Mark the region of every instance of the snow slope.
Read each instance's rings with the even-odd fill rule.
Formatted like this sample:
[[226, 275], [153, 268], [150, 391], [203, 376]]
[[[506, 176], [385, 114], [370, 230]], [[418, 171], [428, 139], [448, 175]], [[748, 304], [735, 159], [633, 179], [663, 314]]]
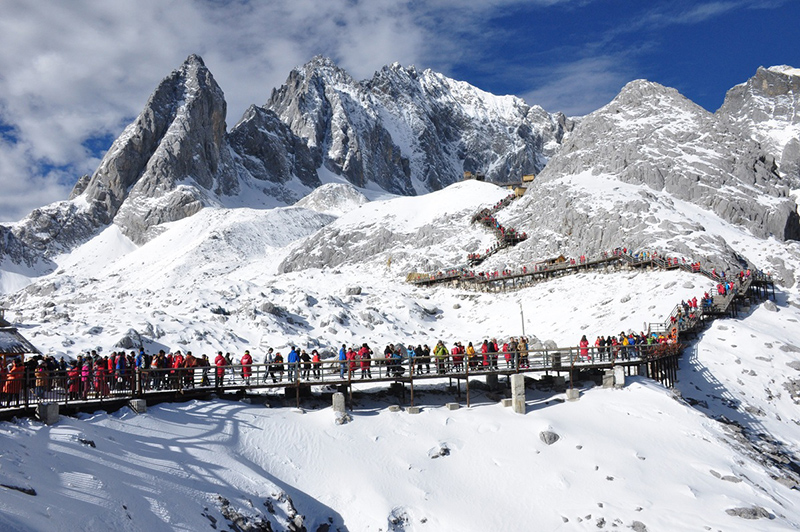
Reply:
[[[747, 310], [736, 319], [717, 320], [686, 352], [675, 394], [646, 379], [632, 378], [622, 390], [600, 389], [582, 381], [579, 402], [564, 402], [564, 392], [530, 384], [527, 414], [517, 415], [497, 404], [498, 397], [473, 387], [472, 408], [449, 411], [442, 405], [455, 399], [446, 382], [414, 387], [419, 416], [385, 409], [400, 400], [369, 385], [358, 385], [352, 423], [336, 426], [327, 395], [307, 400], [302, 413], [284, 403], [283, 395], [261, 395], [244, 402], [219, 400], [160, 405], [139, 416], [128, 410], [62, 419], [51, 428], [26, 419], [0, 424], [0, 485], [35, 489], [37, 496], [6, 488], [0, 501], [0, 530], [51, 530], [68, 521], [78, 530], [189, 530], [233, 528], [234, 510], [251, 522], [260, 519], [276, 530], [288, 529], [296, 507], [308, 530], [726, 530], [792, 530], [800, 527], [800, 508], [790, 463], [798, 463], [800, 379], [800, 297], [796, 286], [778, 289], [776, 301]], [[221, 349], [239, 355], [248, 348], [260, 363], [268, 345], [280, 350], [290, 344], [329, 351], [342, 343], [474, 342], [524, 333], [533, 339], [574, 346], [582, 334], [592, 337], [645, 328], [647, 322], [663, 320], [676, 303], [712, 288], [710, 280], [684, 272], [611, 270], [587, 272], [541, 283], [517, 292], [490, 294], [439, 287], [425, 290], [403, 282], [410, 266], [451, 265], [492, 240], [484, 229], [469, 224], [470, 214], [503, 198], [508, 192], [485, 183], [467, 182], [421, 197], [368, 202], [331, 187], [341, 201], [337, 216], [303, 208], [259, 210], [204, 209], [193, 217], [169, 224], [161, 235], [137, 248], [112, 228], [68, 256], [57, 257], [57, 271], [2, 299], [10, 320], [25, 325], [24, 334], [45, 353], [70, 357], [91, 348], [108, 352], [131, 327], [144, 336], [146, 349], [187, 349], [199, 354]], [[726, 223], [713, 224], [679, 203], [683, 215], [756, 260], [779, 255], [789, 244], [760, 240]], [[664, 201], [649, 223], [659, 226], [672, 215]], [[344, 255], [333, 265], [323, 251], [329, 241]], [[611, 194], [617, 184], [595, 181], [595, 194]], [[547, 430], [561, 437], [550, 446], [539, 437]], [[308, 202], [324, 211], [324, 197]], [[786, 270], [797, 271], [789, 255]]]

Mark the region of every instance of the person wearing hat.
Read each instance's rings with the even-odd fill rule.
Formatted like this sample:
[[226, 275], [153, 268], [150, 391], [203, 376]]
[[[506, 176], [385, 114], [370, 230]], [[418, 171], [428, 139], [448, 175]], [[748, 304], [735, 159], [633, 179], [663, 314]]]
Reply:
[[249, 385], [252, 373], [252, 369], [251, 367], [253, 360], [250, 354], [249, 350], [246, 350], [241, 360], [242, 368], [242, 376], [246, 385]]
[[39, 359], [34, 371], [35, 379], [35, 385], [34, 392], [37, 398], [43, 399], [45, 390], [47, 388], [48, 378], [48, 372], [43, 359]]

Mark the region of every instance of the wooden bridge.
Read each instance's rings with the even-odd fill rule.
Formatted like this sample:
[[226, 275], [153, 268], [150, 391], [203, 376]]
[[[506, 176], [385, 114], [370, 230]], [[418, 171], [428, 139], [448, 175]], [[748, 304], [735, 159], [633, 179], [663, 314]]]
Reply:
[[170, 369], [138, 370], [119, 376], [102, 374], [78, 381], [64, 372], [54, 372], [41, 387], [36, 387], [36, 377], [28, 374], [17, 394], [5, 394], [0, 405], [0, 419], [34, 414], [38, 404], [57, 403], [63, 412], [94, 411], [100, 409], [116, 409], [127, 404], [132, 399], [144, 399], [149, 403], [234, 394], [239, 396], [260, 391], [281, 391], [288, 397], [294, 396], [299, 408], [302, 399], [314, 388], [319, 392], [345, 391], [351, 395], [355, 384], [395, 384], [410, 392], [410, 402], [413, 407], [415, 385], [448, 381], [460, 400], [463, 389], [468, 406], [470, 402], [470, 379], [484, 378], [491, 387], [501, 376], [535, 373], [553, 376], [569, 375], [571, 381], [621, 366], [627, 375], [644, 375], [658, 380], [668, 386], [675, 382], [677, 366], [673, 361], [683, 348], [680, 344], [643, 344], [635, 346], [536, 349], [512, 353], [508, 362], [502, 352], [492, 354], [484, 360], [483, 354], [459, 363], [451, 354], [441, 360], [434, 357], [405, 357], [398, 359], [381, 358], [272, 364], [230, 365], [220, 370], [216, 366]]

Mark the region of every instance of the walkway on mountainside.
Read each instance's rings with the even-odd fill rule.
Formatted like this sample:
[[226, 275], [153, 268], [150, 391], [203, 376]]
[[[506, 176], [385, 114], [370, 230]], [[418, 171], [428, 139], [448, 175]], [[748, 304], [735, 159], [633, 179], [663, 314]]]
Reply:
[[[120, 378], [103, 373], [70, 378], [67, 371], [56, 371], [41, 379], [36, 375], [23, 375], [13, 382], [6, 374], [0, 375], [0, 418], [32, 414], [40, 403], [55, 403], [74, 411], [122, 406], [132, 399], [144, 399], [155, 402], [186, 399], [228, 393], [242, 394], [257, 390], [282, 390], [286, 396], [294, 392], [297, 401], [314, 386], [321, 390], [352, 389], [355, 383], [398, 383], [405, 392], [405, 385], [410, 384], [412, 406], [415, 383], [439, 379], [455, 379], [459, 396], [461, 392], [460, 381], [464, 380], [468, 405], [470, 377], [485, 377], [487, 382], [497, 382], [497, 376], [518, 373], [569, 374], [571, 384], [577, 372], [599, 372], [619, 367], [629, 374], [645, 375], [669, 387], [675, 384], [679, 357], [683, 348], [680, 338], [695, 334], [716, 317], [735, 316], [741, 306], [776, 295], [772, 277], [759, 272], [743, 272], [733, 278], [701, 267], [700, 263], [662, 256], [654, 252], [634, 253], [626, 249], [617, 249], [594, 258], [562, 259], [542, 262], [512, 270], [476, 273], [463, 267], [433, 274], [411, 274], [408, 281], [419, 286], [430, 286], [442, 283], [491, 291], [517, 289], [548, 279], [585, 270], [611, 267], [679, 269], [705, 276], [717, 283], [717, 294], [706, 294], [699, 306], [696, 300], [676, 305], [664, 321], [649, 324], [646, 338], [658, 336], [661, 343], [524, 350], [512, 353], [503, 368], [502, 352], [480, 359], [458, 360], [457, 355], [449, 353], [442, 358], [414, 356], [310, 362], [226, 366], [217, 383], [218, 367], [135, 370]], [[479, 212], [474, 220], [492, 220], [492, 209]], [[510, 196], [493, 207], [494, 213], [514, 200]], [[508, 236], [510, 232], [503, 227], [499, 235]]]
[[494, 216], [497, 212], [511, 204], [511, 202], [519, 197], [514, 192], [490, 208], [484, 208], [472, 217], [471, 223], [480, 223], [492, 231], [497, 239], [497, 242], [487, 249], [484, 254], [472, 253], [467, 255], [467, 263], [472, 266], [478, 265], [489, 257], [506, 248], [517, 244], [527, 238], [527, 233], [519, 233], [513, 228], [507, 228], [500, 224]]
[[[454, 287], [493, 292], [501, 292], [520, 289], [548, 279], [592, 269], [607, 269], [616, 267], [639, 268], [649, 267], [670, 270], [678, 269], [705, 276], [718, 284], [714, 294], [705, 293], [700, 307], [694, 299], [693, 304], [677, 304], [664, 321], [649, 324], [647, 334], [672, 334], [677, 342], [681, 335], [692, 335], [705, 326], [707, 321], [723, 316], [735, 316], [740, 306], [775, 295], [774, 283], [771, 276], [760, 272], [743, 271], [733, 277], [718, 273], [715, 268], [704, 269], [699, 262], [661, 255], [657, 252], [634, 252], [625, 248], [618, 248], [593, 258], [583, 255], [578, 258], [567, 259], [562, 256], [553, 259], [502, 271], [478, 272], [463, 266], [428, 274], [412, 272], [407, 276], [407, 282], [426, 287], [443, 283]], [[511, 195], [490, 209], [482, 209], [473, 218], [473, 222], [479, 219], [485, 219], [509, 204], [515, 196]]]
[[286, 396], [294, 393], [299, 407], [301, 396], [310, 392], [313, 386], [324, 392], [342, 388], [352, 393], [353, 385], [359, 383], [398, 383], [405, 394], [405, 385], [410, 384], [412, 406], [415, 383], [440, 379], [455, 379], [457, 394], [461, 394], [460, 381], [464, 381], [468, 404], [470, 377], [484, 377], [488, 383], [497, 381], [498, 376], [517, 373], [570, 374], [570, 383], [575, 382], [576, 373], [596, 373], [620, 367], [629, 375], [637, 374], [652, 378], [667, 386], [673, 386], [677, 378], [678, 359], [683, 349], [680, 338], [697, 333], [709, 321], [721, 316], [734, 316], [740, 307], [775, 294], [772, 278], [757, 272], [726, 281], [715, 270], [705, 271], [696, 264], [686, 264], [676, 259], [663, 259], [651, 254], [612, 253], [596, 261], [580, 259], [577, 264], [569, 264], [545, 271], [579, 271], [592, 265], [618, 261], [631, 267], [649, 266], [670, 269], [682, 269], [706, 276], [718, 282], [719, 293], [709, 297], [702, 305], [677, 305], [663, 322], [649, 323], [647, 336], [671, 337], [670, 342], [647, 344], [532, 349], [512, 353], [507, 362], [499, 352], [488, 357], [458, 360], [452, 352], [439, 359], [434, 357], [402, 356], [398, 358], [381, 358], [289, 363], [265, 365], [261, 364], [226, 366], [219, 382], [215, 382], [218, 368], [211, 366], [188, 368], [137, 370], [120, 378], [105, 373], [79, 378], [57, 370], [41, 381], [36, 375], [24, 375], [12, 387], [5, 387], [10, 382], [1, 383], [0, 418], [34, 414], [38, 404], [53, 403], [61, 405], [65, 411], [93, 411], [100, 408], [119, 408], [132, 399], [144, 399], [150, 402], [183, 400], [227, 393], [243, 394], [258, 390], [282, 390]]

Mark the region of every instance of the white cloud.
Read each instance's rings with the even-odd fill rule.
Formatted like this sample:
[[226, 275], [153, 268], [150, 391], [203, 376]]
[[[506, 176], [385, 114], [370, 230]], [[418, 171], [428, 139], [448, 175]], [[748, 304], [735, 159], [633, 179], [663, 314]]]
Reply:
[[551, 112], [560, 111], [571, 116], [585, 115], [609, 103], [618, 93], [624, 84], [631, 80], [631, 74], [627, 69], [625, 62], [618, 57], [608, 56], [601, 56], [583, 59], [553, 67], [549, 67], [546, 72], [534, 73], [531, 85], [538, 87], [521, 96], [529, 103], [539, 105]]

